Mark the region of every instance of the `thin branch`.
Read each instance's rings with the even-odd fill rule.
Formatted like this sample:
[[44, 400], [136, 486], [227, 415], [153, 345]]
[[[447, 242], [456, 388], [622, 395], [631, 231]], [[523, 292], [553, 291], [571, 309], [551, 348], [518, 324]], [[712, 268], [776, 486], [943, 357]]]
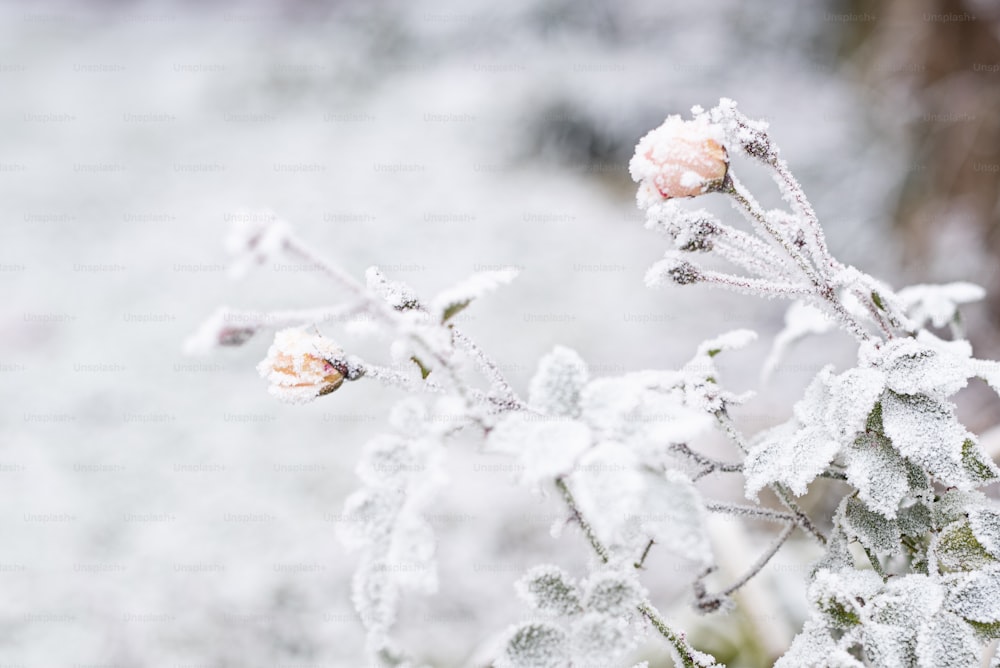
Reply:
[[525, 405], [511, 385], [506, 379], [496, 363], [470, 338], [453, 326], [451, 330], [453, 339], [466, 350], [475, 362], [483, 374], [495, 387], [499, 387], [505, 396], [507, 402], [523, 409]]
[[708, 511], [760, 519], [785, 524], [790, 523], [794, 526], [797, 522], [797, 517], [792, 514], [759, 507], [721, 502], [706, 502], [705, 506]]
[[[644, 600], [637, 606], [639, 610], [668, 642], [672, 648], [675, 661], [685, 668], [697, 668], [706, 665], [697, 658], [704, 655], [693, 648], [686, 640], [683, 634], [676, 632], [669, 626], [656, 609], [648, 600]], [[574, 518], [579, 524], [592, 548], [602, 562], [607, 565], [610, 561], [610, 554], [579, 509], [568, 485], [563, 477], [556, 477], [555, 483], [563, 498], [572, 513]]]
[[647, 544], [639, 560], [633, 564], [636, 569], [642, 569], [646, 559], [652, 548], [655, 543], [654, 539], [650, 539]]
[[763, 568], [778, 551], [788, 538], [795, 528], [795, 523], [787, 525], [772, 543], [770, 547], [766, 550], [750, 568], [744, 576], [721, 592], [719, 596], [728, 596], [737, 591], [762, 570]]
[[716, 471], [723, 472], [741, 472], [743, 468], [742, 464], [733, 464], [714, 459], [690, 449], [690, 447], [683, 443], [675, 443], [670, 445], [670, 450], [678, 452], [688, 457], [696, 463], [703, 467], [703, 471], [696, 477], [699, 478]]

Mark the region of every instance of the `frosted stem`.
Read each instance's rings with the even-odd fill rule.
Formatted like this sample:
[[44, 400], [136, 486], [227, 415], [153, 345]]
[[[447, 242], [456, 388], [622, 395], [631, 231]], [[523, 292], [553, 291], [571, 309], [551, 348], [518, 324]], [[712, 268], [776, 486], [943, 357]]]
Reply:
[[785, 528], [777, 537], [766, 551], [757, 560], [744, 576], [721, 592], [719, 596], [728, 596], [739, 590], [742, 587], [751, 579], [756, 576], [778, 551], [794, 530], [796, 525], [790, 522]]
[[706, 509], [713, 512], [717, 512], [746, 517], [757, 518], [774, 522], [795, 524], [797, 520], [796, 516], [791, 514], [758, 507], [720, 502], [705, 502]]
[[[668, 625], [659, 612], [649, 601], [645, 600], [638, 605], [638, 609], [670, 644], [673, 650], [674, 659], [677, 664], [689, 668], [698, 668], [706, 665], [695, 656], [701, 654], [688, 644], [682, 633], [676, 632]], [[579, 509], [568, 485], [563, 477], [556, 477], [555, 483], [574, 518], [579, 524], [592, 548], [602, 562], [607, 565], [610, 561], [610, 553], [597, 536], [592, 527]]]
[[518, 396], [513, 388], [503, 375], [496, 363], [471, 339], [455, 327], [451, 329], [453, 339], [466, 350], [476, 363], [482, 373], [491, 383], [494, 387], [499, 389], [505, 395], [507, 402], [518, 408], [522, 408], [526, 405]]

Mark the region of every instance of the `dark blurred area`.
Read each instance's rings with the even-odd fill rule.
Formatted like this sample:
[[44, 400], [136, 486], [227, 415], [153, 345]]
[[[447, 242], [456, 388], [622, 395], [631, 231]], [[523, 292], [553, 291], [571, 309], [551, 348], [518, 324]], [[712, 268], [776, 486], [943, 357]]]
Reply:
[[913, 282], [968, 280], [982, 283], [989, 293], [985, 309], [976, 312], [968, 332], [981, 356], [996, 357], [1000, 352], [1000, 202], [1000, 3], [982, 0], [859, 0], [841, 2], [837, 11], [858, 17], [844, 23], [841, 38], [843, 57], [858, 77], [875, 121], [884, 133], [898, 136], [909, 155], [895, 204], [894, 230], [904, 249], [904, 273]]

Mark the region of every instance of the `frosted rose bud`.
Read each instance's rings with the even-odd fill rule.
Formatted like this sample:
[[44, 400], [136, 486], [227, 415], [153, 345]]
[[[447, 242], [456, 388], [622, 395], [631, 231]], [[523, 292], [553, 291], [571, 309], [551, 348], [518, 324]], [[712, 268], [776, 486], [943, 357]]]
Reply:
[[641, 185], [638, 194], [639, 204], [645, 208], [658, 201], [680, 197], [693, 197], [721, 188], [727, 175], [729, 163], [726, 150], [722, 144], [722, 128], [703, 119], [686, 121], [675, 115], [668, 117], [662, 125], [646, 134], [638, 143], [635, 154], [629, 164], [630, 175]]
[[344, 375], [330, 360], [342, 359], [344, 353], [334, 342], [318, 334], [313, 334], [298, 328], [278, 330], [265, 359], [257, 365], [257, 370], [269, 383], [269, 393], [279, 399], [289, 403], [304, 403], [336, 390], [344, 381]]

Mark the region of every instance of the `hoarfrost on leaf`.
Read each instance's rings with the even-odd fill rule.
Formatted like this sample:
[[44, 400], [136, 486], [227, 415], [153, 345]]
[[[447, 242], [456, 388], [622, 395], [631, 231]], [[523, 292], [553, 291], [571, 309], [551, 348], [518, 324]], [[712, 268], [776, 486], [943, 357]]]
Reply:
[[786, 653], [774, 664], [774, 668], [830, 668], [834, 666], [846, 668], [863, 668], [863, 664], [855, 659], [839, 646], [832, 636], [828, 627], [820, 620], [816, 618], [811, 618], [806, 621], [802, 629], [797, 635]]
[[922, 395], [906, 396], [886, 391], [881, 402], [881, 414], [885, 433], [899, 452], [915, 464], [928, 472], [940, 483], [968, 490], [1000, 474], [1000, 470], [982, 453], [975, 439], [958, 421], [954, 414], [954, 406]]
[[503, 653], [496, 661], [496, 668], [563, 668], [569, 666], [569, 644], [566, 632], [554, 623], [546, 622], [527, 622], [509, 631], [509, 638]]
[[912, 319], [919, 325], [930, 322], [934, 327], [941, 328], [956, 319], [959, 305], [981, 300], [986, 294], [982, 287], [968, 282], [954, 282], [942, 285], [922, 284], [909, 286], [898, 291], [898, 296]]
[[989, 554], [1000, 560], [1000, 513], [995, 508], [987, 507], [972, 508], [968, 513], [970, 527], [977, 540]]
[[994, 624], [1000, 622], [1000, 563], [974, 572], [958, 575], [953, 581], [946, 603], [947, 607], [963, 619], [984, 624]]
[[570, 616], [578, 614], [583, 610], [579, 588], [573, 578], [561, 568], [551, 565], [540, 565], [534, 567], [515, 583], [515, 589], [523, 600], [538, 611], [558, 616]]
[[568, 473], [573, 470], [579, 458], [592, 444], [591, 430], [584, 423], [566, 418], [540, 416], [519, 412], [508, 415], [495, 426], [489, 436], [488, 443], [491, 450], [516, 456], [519, 464], [521, 481], [529, 485], [536, 485]]
[[857, 488], [860, 500], [873, 510], [890, 520], [896, 518], [898, 506], [910, 490], [906, 462], [883, 435], [873, 433], [860, 436], [851, 444], [844, 448], [845, 471], [850, 483]]
[[520, 273], [515, 269], [503, 269], [492, 271], [484, 271], [475, 273], [456, 285], [441, 292], [432, 300], [430, 310], [443, 322], [448, 320], [468, 306], [472, 301], [509, 283]]
[[584, 596], [583, 594], [584, 605], [590, 610], [616, 617], [627, 617], [634, 614], [636, 608], [646, 595], [645, 591], [634, 575], [626, 574], [616, 571], [599, 571], [590, 575], [583, 584]]
[[946, 611], [941, 611], [929, 620], [918, 632], [917, 643], [918, 668], [980, 668], [979, 654], [980, 646], [971, 627], [957, 616]]
[[579, 665], [597, 665], [602, 666], [619, 665], [623, 655], [633, 649], [637, 643], [637, 636], [624, 619], [593, 612], [588, 612], [578, 619], [574, 620], [571, 626], [571, 643], [575, 654], [580, 658]]
[[580, 393], [589, 380], [589, 374], [585, 363], [575, 351], [558, 345], [552, 352], [542, 358], [529, 386], [529, 406], [545, 415], [571, 417], [578, 417], [580, 413]]
[[846, 531], [855, 537], [868, 549], [879, 555], [899, 553], [901, 534], [898, 524], [871, 510], [859, 500], [852, 496], [845, 501], [842, 523]]
[[832, 380], [831, 366], [820, 371], [807, 389], [804, 396], [793, 408], [794, 418], [759, 434], [752, 443], [744, 467], [747, 498], [754, 499], [761, 488], [775, 482], [785, 484], [798, 496], [805, 495], [808, 486], [832, 461], [840, 449], [840, 443], [828, 431], [826, 417], [831, 401], [830, 385]]

